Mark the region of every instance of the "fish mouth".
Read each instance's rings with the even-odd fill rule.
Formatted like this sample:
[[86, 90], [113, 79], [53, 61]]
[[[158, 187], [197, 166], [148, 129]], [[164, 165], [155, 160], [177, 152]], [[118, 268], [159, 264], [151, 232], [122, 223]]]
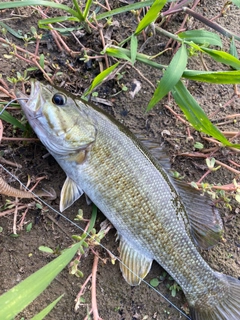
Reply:
[[35, 80], [31, 80], [31, 91], [29, 96], [17, 89], [15, 93], [23, 110], [25, 114], [28, 119], [33, 119], [42, 116], [41, 107], [44, 103], [46, 94], [45, 96], [43, 93], [43, 87], [40, 82]]

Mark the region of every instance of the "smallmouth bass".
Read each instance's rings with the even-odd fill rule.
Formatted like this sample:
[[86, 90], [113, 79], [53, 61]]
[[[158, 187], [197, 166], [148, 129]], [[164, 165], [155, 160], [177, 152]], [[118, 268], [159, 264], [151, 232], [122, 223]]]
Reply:
[[[37, 81], [31, 81], [31, 92], [28, 102], [20, 101], [21, 106], [31, 126], [47, 149], [54, 157], [68, 176], [61, 191], [60, 210], [65, 210], [84, 193], [92, 200], [117, 229], [120, 241], [120, 267], [125, 280], [131, 285], [138, 285], [149, 272], [153, 260], [157, 261], [180, 285], [188, 301], [192, 319], [199, 320], [240, 320], [240, 281], [235, 278], [213, 271], [201, 256], [197, 249], [197, 245], [206, 249], [216, 244], [221, 237], [223, 228], [220, 216], [208, 196], [202, 196], [198, 191], [179, 181], [175, 181], [158, 161], [148, 151], [141, 142], [122, 125], [98, 108], [58, 88], [44, 85]], [[17, 91], [17, 98], [29, 98], [22, 93]]]

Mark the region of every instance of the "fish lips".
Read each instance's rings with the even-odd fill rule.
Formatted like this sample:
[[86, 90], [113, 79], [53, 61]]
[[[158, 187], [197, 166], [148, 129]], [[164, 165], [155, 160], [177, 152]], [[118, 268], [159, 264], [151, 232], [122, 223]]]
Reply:
[[16, 93], [17, 98], [19, 99], [19, 103], [21, 106], [29, 122], [32, 122], [32, 120], [41, 116], [42, 116], [41, 107], [43, 105], [44, 101], [44, 96], [42, 99], [42, 88], [40, 84], [40, 82], [32, 80], [31, 81], [31, 91], [30, 96], [28, 96], [19, 90], [17, 89], [15, 93]]

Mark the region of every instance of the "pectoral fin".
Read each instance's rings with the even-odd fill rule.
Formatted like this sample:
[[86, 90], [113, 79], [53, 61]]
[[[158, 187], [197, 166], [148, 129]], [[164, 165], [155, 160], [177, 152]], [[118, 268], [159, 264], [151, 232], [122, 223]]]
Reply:
[[172, 179], [174, 184], [176, 187], [188, 215], [189, 220], [193, 237], [196, 242], [200, 247], [204, 249], [208, 249], [213, 246], [217, 244], [221, 239], [223, 234], [223, 225], [218, 209], [214, 206], [212, 201], [209, 195], [207, 194], [202, 195], [200, 191], [192, 187], [185, 183], [175, 179]]
[[79, 199], [84, 192], [83, 191], [73, 180], [68, 177], [67, 177], [62, 188], [61, 193], [60, 206], [60, 210], [61, 212], [68, 208], [70, 206], [78, 199]]
[[120, 258], [122, 262], [121, 264], [120, 262], [120, 268], [122, 272], [124, 278], [131, 286], [135, 286], [140, 284], [141, 280], [144, 279], [149, 272], [152, 264], [152, 259], [147, 257], [141, 252], [132, 247], [128, 242], [121, 237], [120, 240]]

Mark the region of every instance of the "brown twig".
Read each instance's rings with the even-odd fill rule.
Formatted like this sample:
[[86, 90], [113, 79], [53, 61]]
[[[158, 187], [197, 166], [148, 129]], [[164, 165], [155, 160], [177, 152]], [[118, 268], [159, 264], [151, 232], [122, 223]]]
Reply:
[[97, 268], [99, 259], [98, 255], [95, 255], [94, 257], [94, 261], [92, 271], [92, 289], [91, 293], [92, 307], [94, 320], [104, 320], [99, 317], [97, 305], [96, 292], [96, 282]]
[[[209, 158], [209, 155], [204, 154], [198, 152], [194, 153], [181, 153], [176, 156], [185, 156], [199, 158]], [[225, 164], [220, 161], [215, 159], [216, 164], [218, 164], [226, 169], [227, 169], [235, 174], [240, 175], [240, 171], [237, 170]]]
[[228, 161], [232, 164], [238, 167], [240, 167], [240, 164], [238, 164], [232, 160], [229, 159]]
[[[35, 206], [35, 202], [30, 202], [32, 203], [22, 205], [18, 207], [18, 211], [28, 208], [31, 208]], [[15, 209], [15, 208], [7, 210], [6, 210], [2, 212], [0, 212], [0, 217], [2, 217], [13, 213]]]
[[0, 162], [17, 168], [22, 168], [22, 165], [21, 165], [17, 163], [12, 162], [8, 160], [7, 160], [0, 156]]
[[89, 282], [92, 277], [92, 272], [87, 278], [81, 287], [81, 289], [78, 294], [75, 300], [76, 303], [74, 309], [76, 313], [80, 305], [80, 299], [83, 294], [84, 294], [86, 287], [87, 283]]
[[164, 107], [168, 109], [175, 117], [183, 123], [187, 125], [189, 123], [185, 120], [178, 114], [170, 107], [168, 105], [164, 105]]

